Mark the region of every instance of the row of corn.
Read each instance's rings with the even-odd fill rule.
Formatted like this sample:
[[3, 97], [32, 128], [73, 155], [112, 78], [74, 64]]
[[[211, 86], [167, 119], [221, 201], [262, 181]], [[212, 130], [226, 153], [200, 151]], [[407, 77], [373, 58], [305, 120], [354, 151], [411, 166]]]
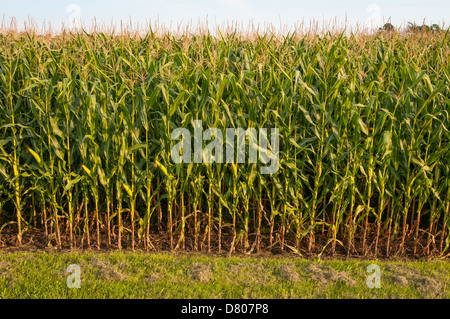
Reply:
[[[450, 243], [450, 78], [448, 33], [443, 32], [428, 34], [294, 34], [283, 36], [229, 33], [214, 36], [207, 33], [178, 35], [149, 33], [141, 36], [79, 33], [45, 36], [32, 33], [4, 32], [0, 37], [0, 244], [5, 245], [7, 233], [15, 233], [17, 245], [26, 244], [27, 233], [40, 232], [47, 242], [58, 247], [107, 247], [214, 251], [219, 250], [254, 252], [266, 249], [312, 253], [383, 254], [444, 254]], [[262, 163], [173, 163], [171, 150], [178, 141], [170, 137], [175, 128], [186, 128], [192, 133], [195, 120], [201, 121], [203, 130], [217, 128], [225, 133], [226, 128], [279, 128], [279, 167], [275, 174], [261, 174]]]

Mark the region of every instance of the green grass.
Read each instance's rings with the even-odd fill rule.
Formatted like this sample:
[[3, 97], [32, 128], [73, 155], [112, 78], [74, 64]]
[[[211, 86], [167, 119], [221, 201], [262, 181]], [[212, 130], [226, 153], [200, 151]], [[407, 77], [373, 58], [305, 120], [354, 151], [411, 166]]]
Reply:
[[[197, 255], [152, 253], [120, 251], [110, 252], [30, 252], [20, 251], [0, 254], [0, 298], [255, 298], [437, 298], [449, 298], [450, 265], [443, 261], [403, 261], [337, 260], [313, 260], [289, 257], [272, 258], [262, 257], [230, 257]], [[81, 269], [81, 288], [69, 289], [66, 284], [67, 276], [66, 269], [69, 264], [78, 264]], [[366, 286], [367, 275], [366, 268], [371, 263], [379, 264], [381, 272], [381, 287], [371, 289]], [[320, 270], [312, 274], [311, 269]]]

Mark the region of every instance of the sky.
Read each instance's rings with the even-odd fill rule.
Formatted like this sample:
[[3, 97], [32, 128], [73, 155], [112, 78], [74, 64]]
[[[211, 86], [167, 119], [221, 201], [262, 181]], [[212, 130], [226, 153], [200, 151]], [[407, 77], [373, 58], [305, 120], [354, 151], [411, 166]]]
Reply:
[[245, 28], [251, 24], [263, 28], [269, 24], [275, 28], [289, 30], [303, 21], [307, 26], [312, 21], [325, 28], [333, 23], [350, 27], [379, 27], [388, 21], [398, 27], [405, 26], [408, 22], [447, 25], [446, 18], [450, 17], [450, 0], [444, 0], [393, 0], [389, 1], [385, 0], [342, 0], [338, 1], [324, 0], [308, 1], [300, 0], [196, 0], [57, 0], [0, 0], [0, 18], [5, 26], [14, 18], [19, 28], [32, 21], [39, 27], [51, 25], [56, 31], [63, 25], [73, 27], [81, 23], [87, 29], [95, 21], [97, 25], [112, 26], [124, 22], [142, 26], [160, 24], [172, 29], [185, 25], [205, 25], [212, 28], [232, 22], [237, 23]]

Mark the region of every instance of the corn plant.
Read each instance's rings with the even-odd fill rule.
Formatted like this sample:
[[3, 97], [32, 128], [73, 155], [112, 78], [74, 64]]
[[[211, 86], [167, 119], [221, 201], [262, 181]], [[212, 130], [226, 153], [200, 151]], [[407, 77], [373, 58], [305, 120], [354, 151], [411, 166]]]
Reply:
[[[267, 32], [260, 34], [221, 30], [215, 35], [207, 31], [177, 34], [153, 28], [144, 33], [64, 32], [59, 35], [42, 35], [30, 30], [24, 33], [3, 29], [0, 36], [0, 244], [22, 244], [34, 230], [41, 233], [46, 245], [59, 247], [131, 248], [242, 252], [270, 250], [291, 251], [300, 254], [339, 254], [369, 256], [414, 254], [418, 256], [447, 255], [450, 244], [450, 182], [449, 51], [448, 32], [443, 30], [426, 33], [320, 33], [300, 31], [283, 35]], [[254, 140], [244, 138], [244, 160], [219, 161], [205, 162], [202, 150], [214, 137], [205, 135], [199, 151], [183, 149], [179, 152], [192, 155], [191, 163], [175, 163], [170, 156], [176, 142], [170, 136], [177, 127], [204, 134], [208, 128], [216, 128], [225, 135], [227, 129], [279, 129], [279, 168], [274, 174], [262, 174], [262, 161], [249, 163]], [[191, 137], [192, 146], [199, 141]]]

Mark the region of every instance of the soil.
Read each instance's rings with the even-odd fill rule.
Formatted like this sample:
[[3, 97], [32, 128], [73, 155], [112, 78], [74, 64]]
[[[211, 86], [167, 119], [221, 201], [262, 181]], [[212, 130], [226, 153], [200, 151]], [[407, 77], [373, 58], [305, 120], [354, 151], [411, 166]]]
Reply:
[[[328, 240], [327, 235], [315, 234], [315, 247], [310, 253], [307, 249], [309, 243], [305, 238], [300, 242], [299, 249], [293, 249], [296, 245], [295, 241], [286, 238], [283, 250], [277, 236], [271, 246], [267, 238], [261, 238], [261, 243], [259, 251], [253, 244], [255, 236], [249, 235], [250, 248], [244, 249], [242, 243], [237, 243], [233, 252], [231, 253], [232, 237], [224, 228], [222, 235], [222, 246], [219, 252], [218, 242], [212, 235], [210, 251], [205, 242], [199, 242], [198, 247], [194, 247], [194, 239], [186, 235], [185, 244], [185, 249], [179, 248], [175, 250], [170, 250], [170, 241], [166, 233], [154, 231], [151, 234], [152, 247], [143, 241], [136, 240], [135, 249], [131, 248], [131, 241], [127, 233], [123, 237], [122, 250], [167, 252], [174, 253], [202, 254], [226, 256], [244, 256], [281, 258], [300, 256], [307, 259], [315, 259], [320, 255], [320, 259], [358, 259], [399, 260], [428, 260], [436, 258], [450, 258], [450, 253], [440, 254], [436, 243], [427, 246], [426, 240], [417, 244], [417, 250], [414, 255], [414, 241], [408, 239], [402, 249], [400, 245], [400, 240], [390, 242], [390, 248], [387, 252], [386, 240], [380, 239], [378, 245], [378, 251], [376, 255], [370, 241], [367, 246], [371, 247], [364, 255], [362, 251], [362, 240], [356, 239], [353, 251], [347, 251], [346, 247], [337, 244], [335, 253], [331, 255], [330, 244], [322, 253], [322, 248]], [[101, 232], [100, 247], [97, 246], [96, 231], [92, 230], [89, 246], [85, 237], [76, 236], [74, 245], [70, 246], [70, 240], [66, 234], [61, 235], [61, 249], [57, 245], [56, 236], [45, 236], [44, 232], [36, 230], [28, 230], [23, 233], [22, 240], [22, 245], [18, 246], [17, 235], [14, 229], [6, 228], [0, 233], [0, 250], [57, 251], [82, 251], [86, 250], [95, 251], [118, 250], [117, 236], [111, 236], [111, 246], [107, 244], [108, 238], [105, 232]]]

